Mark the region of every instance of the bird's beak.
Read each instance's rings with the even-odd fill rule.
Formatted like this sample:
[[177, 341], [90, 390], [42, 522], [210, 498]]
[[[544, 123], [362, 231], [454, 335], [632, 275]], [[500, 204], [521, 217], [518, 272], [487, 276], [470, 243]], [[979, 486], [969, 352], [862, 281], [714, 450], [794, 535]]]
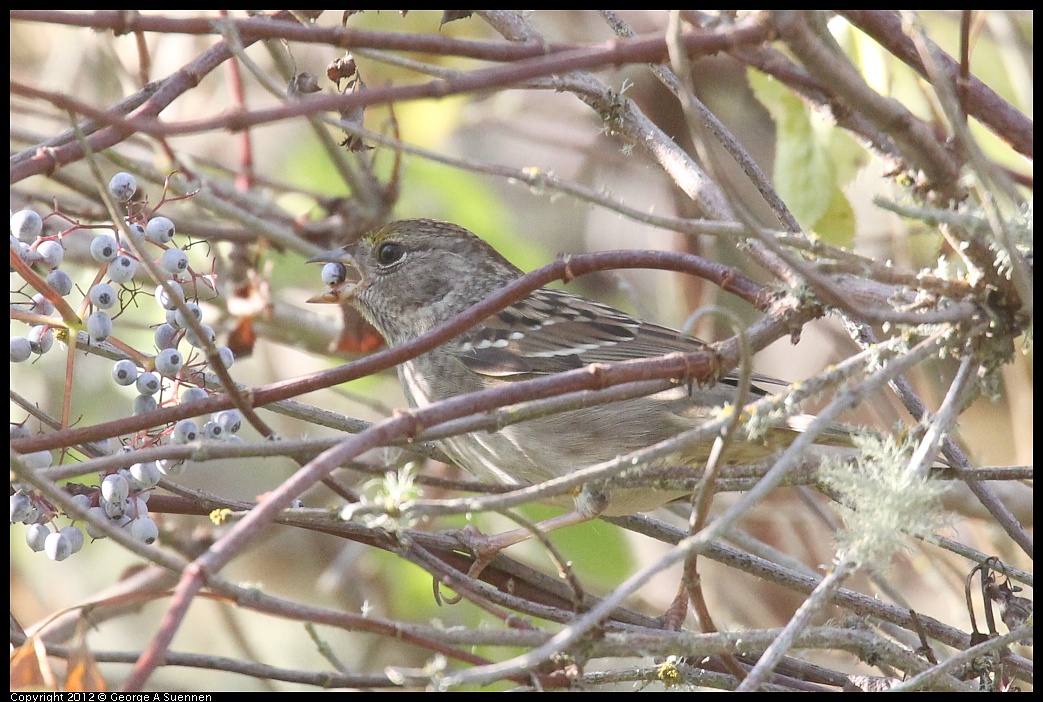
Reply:
[[348, 301], [351, 296], [351, 292], [353, 292], [354, 284], [349, 285], [353, 290], [341, 290], [346, 284], [343, 283], [338, 286], [334, 286], [319, 294], [307, 299], [306, 303], [323, 304], [340, 304]]
[[[332, 285], [320, 294], [308, 299], [307, 303], [330, 304], [343, 304], [348, 302], [354, 297], [355, 289], [360, 281], [354, 280], [347, 280]], [[351, 254], [350, 245], [319, 254], [308, 259], [307, 263], [316, 263], [339, 262], [350, 268], [355, 268], [354, 259]]]
[[353, 261], [353, 257], [348, 246], [337, 248], [314, 256], [308, 259], [306, 263], [313, 263], [340, 262], [346, 265], [352, 265]]

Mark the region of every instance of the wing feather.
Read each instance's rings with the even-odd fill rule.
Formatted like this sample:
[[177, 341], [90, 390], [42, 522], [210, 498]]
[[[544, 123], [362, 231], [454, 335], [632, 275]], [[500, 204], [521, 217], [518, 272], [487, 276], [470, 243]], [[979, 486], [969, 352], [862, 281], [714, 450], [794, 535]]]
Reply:
[[[460, 358], [468, 368], [479, 374], [509, 380], [576, 369], [592, 363], [608, 363], [656, 357], [675, 352], [689, 353], [709, 349], [708, 345], [700, 340], [663, 326], [641, 321], [617, 309], [559, 290], [541, 289], [485, 321], [457, 341]], [[755, 374], [753, 380], [761, 383], [786, 384], [772, 378]], [[737, 380], [730, 374], [723, 381], [733, 385]]]

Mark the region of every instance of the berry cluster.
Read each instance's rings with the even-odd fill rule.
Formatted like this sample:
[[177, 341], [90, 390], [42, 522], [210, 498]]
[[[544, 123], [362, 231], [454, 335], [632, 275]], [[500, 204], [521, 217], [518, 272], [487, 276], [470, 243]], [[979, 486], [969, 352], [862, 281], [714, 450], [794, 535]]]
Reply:
[[[72, 221], [57, 211], [44, 218], [30, 208], [11, 214], [12, 272], [19, 272], [33, 293], [17, 292], [28, 299], [11, 303], [11, 319], [28, 324], [25, 335], [11, 335], [11, 363], [21, 363], [48, 353], [56, 340], [75, 340], [77, 332], [85, 331], [92, 346], [107, 341], [128, 357], [114, 363], [110, 377], [118, 385], [134, 389], [131, 410], [135, 415], [146, 414], [165, 404], [192, 402], [208, 397], [196, 380], [207, 363], [206, 349], [215, 349], [216, 332], [204, 322], [198, 291], [214, 291], [211, 281], [193, 271], [186, 249], [175, 245], [175, 223], [157, 212], [167, 199], [151, 210], [143, 199], [137, 199], [138, 187], [132, 175], [118, 172], [109, 183], [109, 193], [127, 212], [121, 226], [107, 225], [90, 240], [89, 255], [98, 266], [75, 311], [69, 299], [75, 288], [71, 274], [64, 267], [66, 238], [74, 232], [100, 227]], [[162, 478], [180, 475], [186, 466], [183, 461], [163, 460], [142, 462], [99, 476], [99, 485], [73, 497], [83, 510], [125, 530], [140, 542], [153, 543], [160, 533], [147, 508], [149, 495]], [[62, 511], [27, 486], [15, 485], [11, 497], [11, 523], [28, 524], [26, 539], [29, 547], [59, 561], [83, 548], [84, 534], [77, 526], [58, 527], [54, 522]], [[213, 413], [200, 427], [195, 419], [186, 419], [155, 432], [144, 432], [119, 443], [121, 453], [164, 443], [182, 444], [204, 439], [236, 439], [242, 418], [236, 409]], [[147, 278], [146, 268], [161, 275], [153, 296], [164, 320], [154, 326], [155, 355], [140, 353], [118, 339], [118, 317], [144, 289], [140, 281]], [[31, 471], [49, 468], [55, 458], [50, 451], [22, 454], [21, 460]], [[45, 219], [72, 224], [58, 233], [44, 233]], [[217, 358], [228, 368], [235, 358], [229, 348], [217, 347]], [[11, 439], [29, 435], [26, 425], [11, 423]], [[92, 539], [105, 536], [88, 522], [87, 533]], [[108, 454], [109, 441], [90, 448]], [[145, 255], [153, 264], [142, 263]]]

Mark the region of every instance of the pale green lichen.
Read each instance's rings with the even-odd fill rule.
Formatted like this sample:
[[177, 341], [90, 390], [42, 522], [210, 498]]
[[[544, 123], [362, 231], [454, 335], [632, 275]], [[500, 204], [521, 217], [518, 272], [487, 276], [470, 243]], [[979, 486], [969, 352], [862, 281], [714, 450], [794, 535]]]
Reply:
[[852, 437], [858, 452], [854, 465], [839, 458], [825, 459], [818, 475], [822, 484], [838, 494], [840, 512], [846, 527], [837, 533], [838, 552], [856, 564], [884, 570], [893, 553], [903, 546], [902, 534], [930, 534], [942, 524], [941, 498], [948, 488], [947, 484], [936, 480], [924, 480], [906, 468], [915, 447], [911, 440], [867, 435]]
[[363, 487], [364, 492], [369, 493], [361, 496], [359, 503], [347, 506], [341, 513], [341, 518], [347, 521], [359, 516], [364, 524], [370, 527], [387, 529], [392, 531], [413, 526], [416, 521], [407, 515], [410, 504], [420, 496], [420, 488], [415, 484], [416, 472], [416, 465], [411, 461], [396, 471], [388, 471], [382, 479], [378, 478], [368, 481]]

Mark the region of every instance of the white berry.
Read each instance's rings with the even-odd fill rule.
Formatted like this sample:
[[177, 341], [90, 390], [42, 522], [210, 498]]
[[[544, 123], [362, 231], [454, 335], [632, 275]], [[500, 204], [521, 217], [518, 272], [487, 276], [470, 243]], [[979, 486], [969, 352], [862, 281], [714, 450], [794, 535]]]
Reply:
[[90, 497], [84, 494], [77, 494], [72, 497], [72, 502], [78, 506], [84, 511], [88, 511], [91, 507], [91, 501]]
[[155, 358], [155, 365], [156, 371], [165, 376], [172, 377], [176, 375], [181, 369], [184, 363], [184, 359], [180, 353], [174, 348], [167, 348], [160, 351]]
[[242, 415], [237, 409], [228, 409], [212, 414], [212, 420], [221, 426], [228, 434], [235, 434], [240, 430], [242, 421]]
[[43, 293], [36, 293], [31, 297], [30, 311], [36, 314], [45, 315], [50, 315], [54, 310], [53, 304], [49, 301]]
[[100, 342], [104, 341], [111, 335], [113, 326], [111, 317], [106, 311], [98, 310], [91, 314], [87, 320], [87, 332], [93, 342]]
[[94, 238], [91, 243], [90, 248], [91, 255], [98, 263], [108, 263], [115, 259], [119, 252], [119, 246], [115, 238], [107, 234], [103, 234]]
[[114, 287], [107, 283], [99, 283], [91, 287], [89, 294], [90, 299], [93, 304], [102, 309], [108, 309], [114, 306], [118, 300], [116, 291]]
[[127, 228], [127, 232], [129, 232], [129, 237], [133, 240], [135, 244], [139, 245], [143, 244], [146, 238], [146, 228], [137, 222], [128, 224]]
[[135, 363], [128, 359], [124, 359], [115, 363], [112, 370], [112, 378], [119, 386], [128, 386], [135, 383], [138, 377], [138, 369]]
[[184, 460], [166, 459], [157, 460], [157, 467], [165, 476], [172, 477], [180, 476], [186, 470], [186, 465]]
[[128, 497], [129, 493], [129, 485], [125, 477], [117, 473], [106, 475], [102, 481], [101, 486], [102, 497], [108, 502], [113, 503], [120, 503]]
[[64, 249], [59, 242], [52, 240], [47, 240], [40, 242], [36, 249], [36, 254], [47, 267], [52, 269], [60, 265], [64, 257]]
[[[88, 514], [100, 520], [108, 522], [109, 518], [104, 507], [100, 506], [95, 506], [88, 509]], [[94, 526], [90, 521], [86, 524], [87, 535], [94, 539], [99, 539], [107, 537], [99, 528]]]
[[136, 388], [141, 395], [149, 396], [153, 395], [159, 391], [161, 387], [161, 382], [159, 376], [150, 371], [139, 374], [136, 380]]
[[[182, 310], [178, 309], [173, 311], [173, 326], [180, 329], [188, 328], [188, 321]], [[202, 311], [198, 304], [191, 302], [187, 302], [185, 306], [197, 322], [202, 319]]]
[[145, 230], [146, 236], [150, 241], [159, 244], [166, 244], [173, 239], [175, 232], [175, 225], [168, 217], [158, 216], [149, 221]]
[[26, 534], [26, 541], [31, 550], [35, 552], [43, 551], [45, 547], [45, 541], [51, 533], [50, 529], [46, 525], [38, 524], [34, 524], [28, 527]]
[[45, 522], [48, 516], [40, 507], [34, 504], [30, 514], [25, 521], [26, 524], [36, 524]]
[[189, 387], [183, 390], [179, 400], [180, 404], [184, 404], [202, 400], [205, 400], [209, 395], [205, 389], [200, 387]]
[[222, 364], [226, 369], [231, 367], [235, 359], [234, 353], [228, 346], [223, 346], [216, 348]]
[[132, 406], [132, 415], [139, 416], [151, 413], [158, 408], [158, 402], [154, 396], [139, 395], [134, 398]]
[[12, 524], [25, 522], [32, 513], [33, 509], [33, 503], [31, 498], [25, 493], [19, 492], [10, 496], [10, 522]]
[[204, 424], [202, 430], [203, 438], [212, 440], [221, 439], [224, 434], [224, 428], [219, 424], [213, 421], [209, 421]]
[[[199, 428], [197, 423], [191, 419], [184, 419], [177, 422], [174, 426], [171, 436], [171, 443], [176, 444], [185, 444], [197, 440], [199, 435]], [[182, 403], [184, 399], [182, 395]]]
[[72, 553], [72, 545], [67, 537], [62, 532], [53, 532], [46, 537], [44, 544], [44, 551], [49, 558], [55, 561], [62, 561], [69, 557]]
[[17, 336], [10, 336], [10, 362], [24, 362], [31, 356], [32, 348], [28, 338]]
[[188, 269], [189, 263], [188, 258], [186, 253], [180, 249], [176, 248], [171, 248], [164, 251], [159, 262], [161, 268], [171, 274], [178, 274]]
[[21, 454], [22, 461], [27, 467], [33, 470], [39, 470], [50, 467], [53, 461], [53, 457], [50, 451], [46, 450], [39, 451]]
[[59, 533], [60, 533], [67, 538], [71, 546], [71, 553], [76, 553], [81, 550], [84, 543], [84, 536], [82, 531], [76, 526], [68, 526], [61, 529]]
[[119, 203], [125, 203], [130, 201], [137, 189], [136, 179], [131, 174], [124, 172], [119, 172], [113, 176], [108, 185], [108, 189], [113, 198]]
[[158, 483], [162, 476], [153, 460], [146, 462], [133, 464], [130, 469], [130, 475], [142, 486], [138, 489], [149, 489], [153, 487]]
[[71, 292], [73, 285], [71, 277], [64, 271], [60, 269], [55, 269], [48, 274], [45, 280], [59, 295], [63, 297], [67, 295]]
[[154, 333], [154, 343], [159, 350], [170, 348], [176, 348], [178, 341], [177, 336], [179, 331], [170, 324], [163, 323], [158, 325]]
[[103, 499], [100, 500], [100, 505], [103, 509], [105, 514], [108, 519], [116, 519], [122, 517], [125, 511], [125, 506], [126, 500], [115, 500], [111, 501]]
[[323, 267], [321, 273], [321, 278], [324, 284], [328, 286], [332, 286], [344, 282], [347, 276], [347, 270], [343, 263], [335, 262], [328, 262]]
[[170, 310], [176, 309], [178, 301], [184, 302], [186, 297], [182, 287], [177, 281], [170, 280], [165, 283], [173, 291], [173, 295], [167, 292], [166, 288], [162, 285], [157, 286], [155, 292], [156, 300], [163, 309]]
[[202, 324], [200, 326], [204, 336], [200, 336], [191, 328], [186, 329], [185, 337], [186, 341], [192, 346], [196, 348], [204, 348], [207, 342], [213, 344], [216, 340], [216, 333], [210, 325]]
[[158, 538], [159, 534], [158, 527], [154, 521], [148, 517], [141, 517], [132, 520], [126, 528], [134, 539], [147, 544], [153, 544]]
[[131, 257], [125, 254], [121, 254], [114, 259], [109, 265], [107, 272], [112, 282], [118, 284], [125, 284], [131, 281], [137, 271], [138, 265], [137, 261]]
[[14, 213], [10, 220], [10, 228], [11, 234], [18, 238], [21, 242], [29, 243], [33, 242], [42, 232], [42, 219], [38, 213], [32, 210], [27, 209]]
[[33, 352], [40, 355], [47, 353], [52, 347], [54, 339], [53, 333], [50, 327], [42, 326], [36, 326], [29, 329], [28, 338]]
[[148, 516], [147, 498], [152, 493], [149, 491], [144, 491], [134, 498], [133, 499], [134, 507], [127, 513], [134, 515], [135, 518]]

